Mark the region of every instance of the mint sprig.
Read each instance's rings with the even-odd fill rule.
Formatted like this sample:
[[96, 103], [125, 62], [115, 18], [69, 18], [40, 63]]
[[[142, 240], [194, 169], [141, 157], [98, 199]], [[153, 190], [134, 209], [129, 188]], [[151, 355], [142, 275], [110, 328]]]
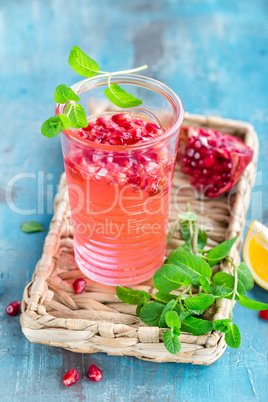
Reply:
[[[238, 300], [240, 305], [253, 310], [268, 310], [268, 304], [262, 303], [252, 300], [245, 296], [246, 291], [252, 289], [254, 282], [250, 269], [242, 261], [238, 267], [228, 255], [237, 237], [224, 242], [209, 250], [203, 250], [207, 240], [207, 235], [197, 225], [197, 215], [188, 208], [187, 212], [179, 215], [179, 222], [172, 228], [173, 234], [179, 227], [186, 244], [171, 252], [162, 267], [156, 271], [153, 277], [154, 285], [158, 291], [154, 295], [147, 292], [117, 287], [117, 296], [121, 301], [131, 304], [137, 304], [137, 314], [142, 322], [148, 325], [166, 329], [163, 335], [163, 341], [166, 348], [170, 353], [177, 354], [181, 348], [179, 337], [182, 331], [198, 336], [214, 330], [224, 333], [227, 345], [233, 348], [238, 348], [241, 341], [241, 336], [237, 325], [233, 323], [232, 317], [235, 300]], [[213, 322], [203, 319], [203, 313], [220, 298], [229, 299], [231, 303], [230, 314], [228, 318], [214, 320]], [[213, 277], [211, 267], [225, 261], [230, 263], [233, 267], [233, 275], [223, 272], [218, 272]], [[199, 295], [193, 295], [193, 288], [199, 288]], [[172, 294], [180, 288], [180, 293]]]
[[79, 74], [87, 78], [80, 82], [75, 92], [68, 86], [64, 84], [58, 85], [53, 96], [56, 103], [67, 104], [65, 108], [64, 113], [58, 116], [54, 116], [45, 121], [41, 128], [41, 133], [48, 138], [54, 137], [65, 129], [74, 128], [80, 128], [87, 127], [88, 123], [86, 113], [83, 107], [79, 103], [79, 97], [76, 92], [78, 92], [82, 85], [100, 75], [107, 78], [108, 88], [103, 89], [106, 96], [112, 103], [121, 108], [130, 108], [138, 106], [142, 104], [142, 101], [126, 91], [116, 83], [111, 83], [111, 77], [121, 74], [127, 74], [137, 72], [147, 68], [147, 65], [142, 66], [134, 69], [115, 72], [112, 73], [101, 71], [98, 63], [81, 50], [78, 46], [74, 46], [70, 53], [68, 61], [70, 66]]

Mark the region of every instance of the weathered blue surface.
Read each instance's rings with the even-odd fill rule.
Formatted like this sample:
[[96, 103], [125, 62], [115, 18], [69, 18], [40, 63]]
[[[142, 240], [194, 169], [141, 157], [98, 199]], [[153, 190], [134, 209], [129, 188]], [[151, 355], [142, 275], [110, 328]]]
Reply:
[[[186, 110], [195, 113], [213, 114], [248, 121], [254, 124], [259, 135], [261, 147], [258, 182], [248, 218], [261, 220], [268, 225], [268, 158], [268, 142], [266, 134], [268, 126], [268, 1], [202, 0], [173, 1], [149, 0], [122, 1], [48, 0], [44, 1], [18, 0], [0, 0], [1, 157], [0, 161], [1, 235], [0, 245], [1, 277], [1, 336], [0, 399], [6, 401], [65, 401], [84, 400], [115, 401], [136, 401], [140, 398], [147, 401], [196, 401], [267, 400], [267, 322], [261, 321], [256, 312], [248, 311], [237, 305], [233, 314], [242, 334], [242, 346], [237, 350], [228, 349], [220, 360], [208, 367], [143, 362], [133, 358], [114, 357], [103, 355], [81, 355], [54, 348], [31, 344], [22, 335], [18, 319], [6, 317], [4, 307], [12, 300], [21, 298], [24, 287], [29, 281], [42, 249], [45, 232], [26, 236], [18, 228], [25, 219], [37, 220], [47, 228], [52, 214], [51, 203], [63, 167], [59, 139], [48, 140], [40, 135], [40, 124], [53, 113], [53, 91], [59, 83], [71, 84], [77, 80], [77, 75], [68, 67], [67, 60], [71, 46], [78, 45], [99, 61], [103, 69], [117, 70], [146, 63], [150, 65], [149, 74], [171, 86], [182, 98]], [[90, 383], [86, 378], [68, 389], [61, 384], [62, 374], [72, 367], [78, 368], [81, 374], [93, 361], [103, 369], [104, 379], [101, 383]], [[31, 176], [16, 182], [12, 196], [17, 208], [37, 209], [25, 218], [6, 206], [5, 190], [8, 182], [15, 174], [22, 173], [39, 174], [39, 180]], [[254, 299], [267, 302], [267, 293], [256, 285], [251, 295]], [[37, 198], [38, 181], [41, 189]]]

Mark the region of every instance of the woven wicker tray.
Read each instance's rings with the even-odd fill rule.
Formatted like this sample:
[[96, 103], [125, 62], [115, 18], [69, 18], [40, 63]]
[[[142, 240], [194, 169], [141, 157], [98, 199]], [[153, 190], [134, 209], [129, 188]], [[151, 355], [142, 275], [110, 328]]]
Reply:
[[[180, 337], [182, 345], [181, 351], [176, 355], [170, 354], [163, 345], [163, 332], [166, 330], [144, 325], [135, 314], [135, 307], [120, 302], [117, 298], [114, 287], [104, 286], [85, 278], [87, 282], [85, 293], [74, 295], [72, 284], [75, 279], [83, 276], [78, 269], [74, 258], [71, 220], [65, 174], [62, 174], [59, 191], [55, 198], [54, 214], [45, 242], [42, 256], [35, 269], [32, 280], [26, 287], [23, 296], [21, 321], [22, 331], [30, 341], [64, 348], [75, 352], [84, 353], [104, 352], [110, 355], [126, 355], [156, 362], [178, 362], [208, 365], [212, 363], [222, 355], [226, 347], [223, 334], [214, 331], [198, 337], [183, 332]], [[208, 246], [212, 247], [224, 240], [239, 235], [238, 240], [232, 250], [232, 258], [238, 263], [247, 209], [250, 201], [251, 189], [254, 184], [258, 151], [258, 140], [253, 127], [247, 123], [213, 117], [186, 114], [184, 124], [214, 128], [241, 138], [254, 150], [253, 160], [247, 168], [233, 195], [227, 195], [214, 199], [202, 201], [195, 199], [187, 178], [176, 167], [170, 216], [170, 223], [177, 218], [176, 206], [180, 206], [181, 210], [186, 210], [186, 203], [190, 202], [192, 209], [196, 210], [200, 221], [208, 231]], [[210, 320], [229, 317], [230, 300], [220, 299], [207, 310], [205, 318]], [[166, 254], [183, 243], [176, 233], [169, 245]], [[151, 280], [143, 284], [133, 287], [155, 293]], [[214, 268], [214, 272], [220, 270], [228, 272], [232, 269], [226, 264]], [[184, 190], [178, 192], [178, 187], [184, 185]]]

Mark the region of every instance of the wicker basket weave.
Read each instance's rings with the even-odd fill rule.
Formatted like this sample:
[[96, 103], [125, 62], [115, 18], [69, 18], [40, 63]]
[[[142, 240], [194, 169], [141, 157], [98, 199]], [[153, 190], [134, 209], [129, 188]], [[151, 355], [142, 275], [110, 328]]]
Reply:
[[[83, 276], [78, 269], [74, 258], [71, 221], [65, 174], [61, 178], [59, 192], [55, 197], [54, 214], [45, 242], [42, 256], [35, 269], [32, 280], [26, 287], [23, 296], [21, 321], [22, 331], [31, 342], [40, 343], [63, 348], [80, 353], [89, 353], [102, 352], [112, 355], [126, 355], [156, 362], [176, 362], [209, 365], [222, 355], [226, 347], [223, 334], [214, 331], [200, 336], [182, 333], [180, 337], [182, 345], [181, 351], [176, 355], [170, 354], [165, 348], [162, 340], [165, 329], [145, 326], [135, 314], [135, 306], [124, 304], [117, 298], [114, 287], [101, 285], [85, 278], [87, 282], [85, 293], [74, 295], [72, 284], [75, 279]], [[190, 202], [192, 209], [197, 211], [200, 223], [208, 230], [208, 246], [212, 247], [224, 240], [238, 235], [238, 240], [232, 250], [232, 256], [235, 262], [239, 264], [243, 230], [250, 200], [251, 190], [254, 183], [258, 153], [258, 140], [253, 127], [247, 123], [213, 117], [186, 114], [184, 124], [189, 125], [209, 127], [240, 137], [254, 150], [253, 160], [245, 171], [233, 194], [219, 197], [215, 199], [199, 200], [195, 199], [187, 178], [176, 167], [173, 189], [173, 194], [169, 219], [171, 224], [177, 218], [178, 206], [185, 211], [187, 202]], [[229, 317], [230, 300], [220, 299], [206, 311], [205, 318], [210, 320]], [[156, 292], [151, 281], [132, 287], [152, 293]], [[176, 233], [171, 241], [166, 254], [183, 243]], [[220, 270], [229, 272], [231, 268], [227, 265], [213, 268], [214, 272]]]

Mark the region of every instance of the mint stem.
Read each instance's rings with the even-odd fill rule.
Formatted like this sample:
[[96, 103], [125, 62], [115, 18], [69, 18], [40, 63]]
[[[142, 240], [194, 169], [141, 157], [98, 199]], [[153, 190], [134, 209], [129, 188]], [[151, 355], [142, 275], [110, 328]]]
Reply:
[[198, 255], [198, 229], [197, 222], [193, 222], [192, 224], [193, 230], [192, 247], [193, 251], [194, 254]]
[[238, 277], [237, 271], [238, 267], [237, 266], [230, 258], [226, 258], [227, 261], [233, 266], [234, 270], [234, 278], [235, 278], [233, 294], [231, 301], [230, 314], [230, 319], [232, 319], [233, 309], [235, 301], [235, 297], [237, 293]]
[[[124, 75], [140, 71], [145, 69], [149, 67], [146, 65], [145, 65], [132, 69], [115, 72], [110, 73], [106, 72], [103, 72], [99, 71], [102, 77], [107, 77], [109, 81], [111, 77], [114, 76], [122, 74], [124, 74]], [[77, 94], [82, 85], [95, 79], [97, 77], [95, 76], [80, 81], [75, 91]]]

